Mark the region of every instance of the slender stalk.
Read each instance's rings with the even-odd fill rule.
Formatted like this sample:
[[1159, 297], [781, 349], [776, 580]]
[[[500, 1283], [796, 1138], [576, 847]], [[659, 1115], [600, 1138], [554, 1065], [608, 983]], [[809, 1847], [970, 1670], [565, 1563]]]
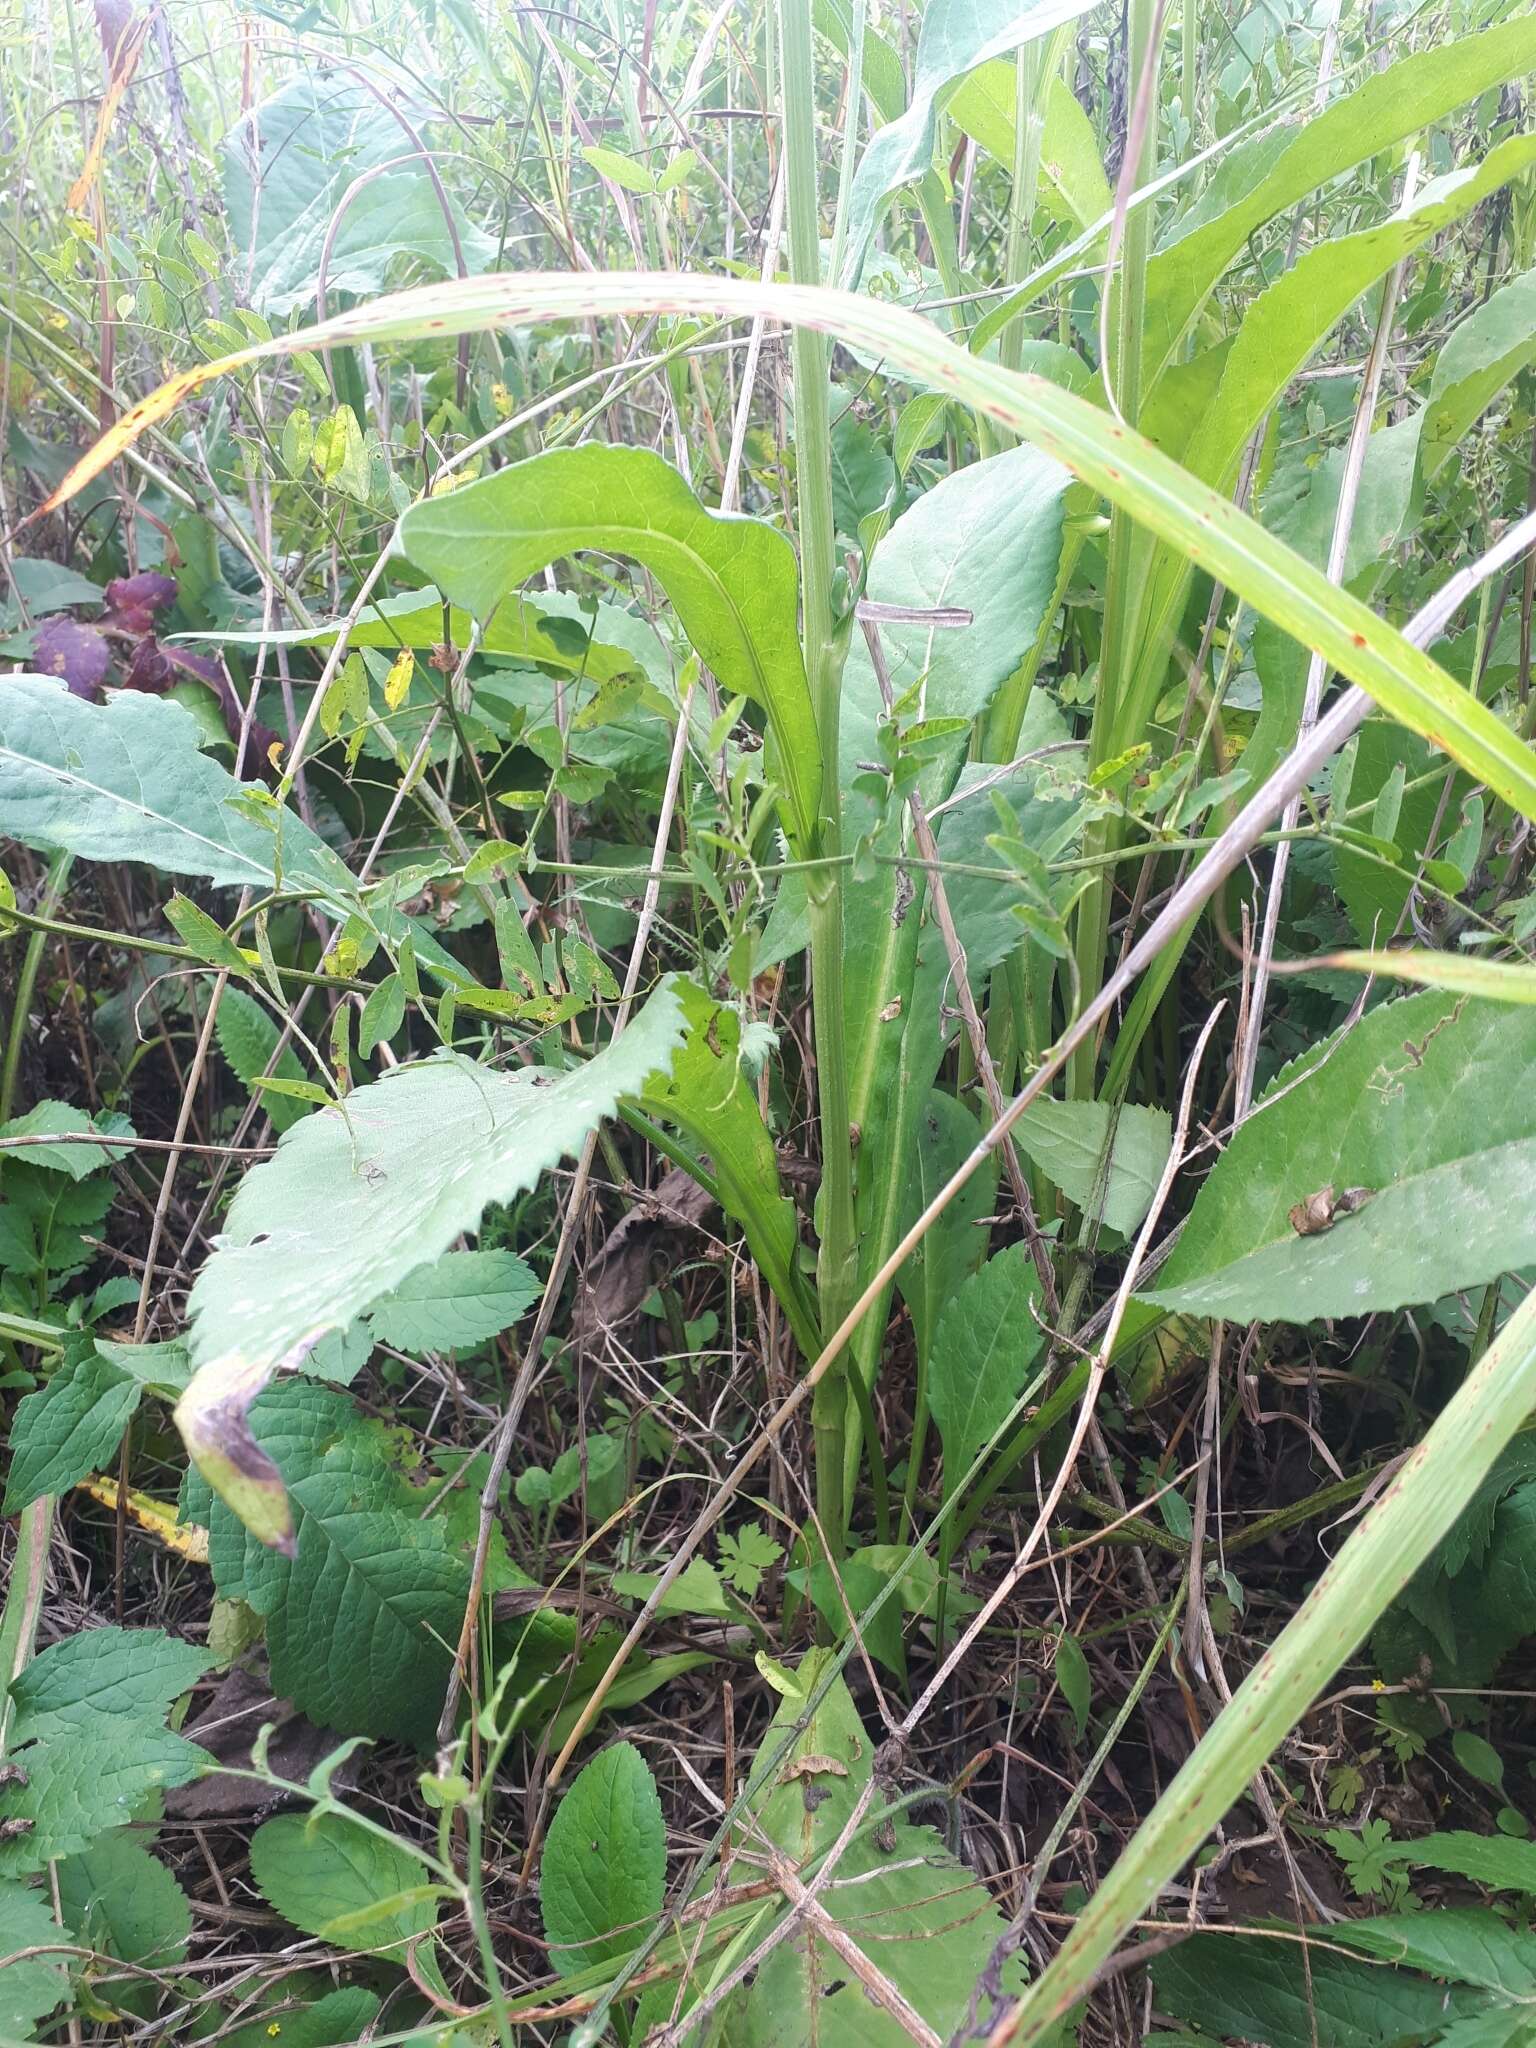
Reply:
[[[1149, 181], [1155, 158], [1155, 86], [1163, 8], [1160, 0], [1130, 0], [1127, 26], [1128, 134], [1116, 202], [1116, 223], [1120, 230], [1120, 266], [1106, 297], [1101, 368], [1112, 407], [1124, 424], [1134, 427], [1139, 416], [1143, 378], [1142, 343], [1146, 268], [1153, 224], [1152, 209], [1130, 204], [1137, 190]], [[1116, 505], [1111, 517], [1098, 681], [1090, 737], [1090, 773], [1140, 737], [1127, 729], [1127, 706], [1132, 703], [1143, 628], [1145, 577], [1140, 571], [1150, 545], [1144, 532], [1124, 509]], [[1081, 1003], [1091, 1000], [1103, 982], [1112, 890], [1107, 876], [1096, 879], [1085, 891], [1078, 908], [1074, 940]], [[1069, 1091], [1075, 1096], [1092, 1096], [1096, 1061], [1096, 1045], [1089, 1040], [1072, 1062]], [[1119, 839], [1115, 825], [1107, 820], [1085, 835], [1085, 852], [1106, 851]], [[1114, 308], [1114, 347], [1108, 345], [1108, 313]]]
[[[823, 757], [819, 855], [835, 856], [838, 850], [840, 653], [834, 639], [831, 588], [835, 535], [831, 493], [828, 346], [823, 336], [797, 325], [792, 341], [796, 434], [797, 518], [801, 560], [803, 645]], [[837, 1327], [853, 1298], [857, 1279], [850, 1120], [842, 989], [843, 870], [834, 866], [814, 871], [808, 887], [815, 1042], [822, 1156], [821, 1234], [817, 1277], [823, 1328]], [[779, 0], [790, 270], [794, 283], [820, 282], [820, 243], [811, 0]], [[845, 1443], [850, 1419], [845, 1356], [840, 1358], [817, 1387], [813, 1409], [817, 1510], [829, 1548], [840, 1557], [846, 1537]]]
[[18, 978], [0, 1078], [0, 1124], [9, 1121], [12, 1114], [22, 1050], [28, 1026], [28, 1019], [47, 940], [46, 921], [51, 919], [65, 890], [73, 861], [73, 854], [61, 851], [50, 864], [38, 908], [45, 927], [31, 931]]

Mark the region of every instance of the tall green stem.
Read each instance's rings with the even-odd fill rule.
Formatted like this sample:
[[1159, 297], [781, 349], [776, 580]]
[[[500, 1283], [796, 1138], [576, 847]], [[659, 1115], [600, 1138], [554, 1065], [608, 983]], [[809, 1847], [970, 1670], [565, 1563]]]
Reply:
[[[1142, 636], [1145, 536], [1118, 505], [1111, 516], [1099, 669], [1090, 739], [1090, 772], [1135, 742], [1140, 734], [1127, 729]], [[1118, 275], [1105, 287], [1114, 291], [1113, 340], [1101, 369], [1123, 423], [1136, 426], [1142, 395], [1142, 344], [1146, 270], [1152, 222], [1150, 207], [1126, 207]], [[1136, 116], [1148, 67], [1156, 67], [1157, 0], [1130, 0], [1128, 20], [1126, 158], [1117, 203], [1128, 201], [1147, 180], [1154, 163], [1158, 108], [1154, 89], [1147, 104], [1147, 117], [1138, 137]], [[1112, 871], [1107, 866], [1080, 899], [1075, 934], [1080, 1003], [1089, 1003], [1101, 987], [1108, 939]], [[1092, 1096], [1097, 1053], [1091, 1039], [1079, 1050], [1070, 1068], [1070, 1092], [1077, 1097]], [[1117, 839], [1114, 825], [1107, 820], [1085, 836], [1085, 852], [1108, 852]]]
[[[807, 327], [797, 325], [792, 340], [796, 435], [797, 506], [802, 582], [802, 636], [823, 758], [819, 854], [835, 857], [839, 844], [839, 658], [833, 630], [832, 587], [835, 536], [830, 472], [830, 392], [827, 342]], [[843, 984], [843, 871], [838, 865], [812, 870], [808, 893], [822, 1164], [818, 1288], [823, 1329], [836, 1329], [853, 1300], [857, 1274]], [[815, 85], [810, 0], [779, 0], [789, 260], [793, 282], [817, 284], [821, 277], [818, 162], [815, 127]], [[847, 1519], [844, 1465], [849, 1406], [845, 1357], [818, 1383], [813, 1400], [817, 1507], [826, 1542], [836, 1556], [844, 1549]]]

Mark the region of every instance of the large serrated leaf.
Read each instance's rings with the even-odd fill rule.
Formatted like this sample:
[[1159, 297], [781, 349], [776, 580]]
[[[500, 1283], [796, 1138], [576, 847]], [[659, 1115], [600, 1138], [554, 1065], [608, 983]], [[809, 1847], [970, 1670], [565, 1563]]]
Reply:
[[442, 1351], [479, 1344], [512, 1326], [539, 1295], [539, 1280], [524, 1260], [507, 1250], [450, 1251], [431, 1266], [420, 1268], [373, 1306], [369, 1319], [375, 1339], [410, 1352]]
[[115, 1451], [142, 1395], [143, 1385], [93, 1348], [65, 1363], [38, 1389], [19, 1403], [10, 1432], [11, 1461], [2, 1512], [14, 1515], [44, 1494], [61, 1494], [106, 1463]]
[[13, 1683], [9, 1755], [26, 1773], [26, 1782], [0, 1788], [0, 1820], [26, 1822], [26, 1827], [0, 1841], [0, 1876], [18, 1876], [87, 1848], [99, 1835], [131, 1818], [152, 1792], [191, 1781], [208, 1763], [204, 1751], [164, 1726], [169, 1705], [199, 1678], [212, 1661], [208, 1653], [157, 1630], [128, 1630], [108, 1627], [76, 1634], [43, 1650]]
[[561, 1975], [570, 1975], [593, 1963], [616, 1960], [638, 1946], [649, 1932], [664, 1900], [666, 1859], [665, 1827], [654, 1777], [640, 1752], [626, 1741], [608, 1747], [583, 1768], [556, 1811], [543, 1851], [539, 1891], [551, 1962]]
[[[1529, 1008], [1481, 1003], [1435, 991], [1377, 1007], [1354, 1029], [1287, 1068], [1236, 1135], [1204, 1185], [1174, 1253], [1146, 1297], [1160, 1306], [1233, 1319], [1305, 1322], [1321, 1316], [1357, 1315], [1431, 1300], [1536, 1260], [1536, 1094], [1509, 1085], [1536, 1057], [1536, 1017]], [[1321, 1230], [1299, 1233], [1291, 1211], [1329, 1188], [1367, 1191], [1370, 1199]]]
[[288, 887], [308, 888], [343, 909], [353, 894], [351, 877], [340, 859], [291, 811], [271, 809], [271, 828], [248, 815], [245, 787], [200, 748], [200, 727], [179, 704], [135, 691], [113, 692], [100, 706], [76, 698], [55, 678], [15, 674], [0, 678], [0, 806], [8, 836], [30, 846], [105, 861], [144, 861], [164, 873], [201, 876], [214, 883], [269, 892], [275, 885], [278, 859]]
[[189, 1902], [174, 1876], [129, 1829], [117, 1829], [100, 1837], [92, 1846], [58, 1865], [59, 1895], [65, 1918], [83, 1943], [122, 1961], [152, 1968], [173, 1968], [183, 1957], [193, 1924]]
[[266, 1618], [273, 1685], [318, 1723], [349, 1733], [387, 1736], [429, 1748], [468, 1592], [467, 1557], [441, 1514], [422, 1519], [427, 1497], [403, 1472], [400, 1435], [366, 1419], [338, 1388], [290, 1379], [266, 1390], [251, 1408], [252, 1441], [288, 1487], [295, 1534], [292, 1558], [264, 1547], [194, 1473], [184, 1488], [183, 1514], [208, 1526], [210, 1563], [219, 1596], [242, 1600]]
[[1433, 1983], [1428, 1979], [1338, 1955], [1324, 1942], [1311, 1949], [1304, 1973], [1291, 1946], [1258, 1937], [1200, 1934], [1152, 1962], [1158, 2006], [1215, 2037], [1234, 2036], [1273, 2048], [1379, 2048], [1379, 2044], [1434, 2037], [1452, 2019], [1482, 2010], [1488, 2002], [1485, 1992]]
[[683, 1007], [675, 986], [664, 982], [622, 1036], [584, 1065], [559, 1071], [529, 1066], [504, 1074], [452, 1054], [401, 1069], [298, 1124], [283, 1137], [275, 1157], [249, 1173], [231, 1206], [226, 1229], [195, 1284], [191, 1301], [193, 1357], [200, 1370], [175, 1412], [189, 1448], [205, 1477], [269, 1542], [292, 1542], [291, 1520], [276, 1473], [250, 1436], [245, 1418], [252, 1396], [288, 1358], [296, 1362], [327, 1332], [340, 1329], [477, 1225], [485, 1208], [526, 1190], [670, 1057], [683, 1034]]

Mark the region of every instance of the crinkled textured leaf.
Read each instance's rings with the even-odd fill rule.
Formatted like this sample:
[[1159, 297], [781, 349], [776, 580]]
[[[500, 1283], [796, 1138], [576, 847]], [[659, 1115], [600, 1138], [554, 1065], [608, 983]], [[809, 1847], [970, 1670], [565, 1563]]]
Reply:
[[257, 1505], [240, 1493], [242, 1514], [255, 1515], [268, 1542], [287, 1538], [287, 1512], [271, 1492], [274, 1475], [242, 1427], [251, 1396], [287, 1356], [300, 1355], [328, 1330], [338, 1330], [477, 1225], [485, 1206], [525, 1191], [671, 1056], [683, 1032], [682, 1006], [674, 986], [664, 982], [619, 1039], [583, 1065], [558, 1072], [531, 1066], [504, 1074], [452, 1055], [401, 1069], [296, 1125], [283, 1137], [276, 1156], [250, 1172], [231, 1206], [225, 1231], [192, 1290], [193, 1354], [201, 1370], [176, 1414], [199, 1467], [228, 1499], [243, 1479], [258, 1491]]
[[[1323, 1316], [1356, 1315], [1431, 1300], [1536, 1260], [1536, 1094], [1509, 1084], [1536, 1059], [1536, 1019], [1528, 1008], [1487, 1004], [1434, 991], [1379, 1006], [1342, 1038], [1314, 1049], [1279, 1076], [1257, 1111], [1239, 1130], [1201, 1189], [1179, 1242], [1146, 1300], [1201, 1314], [1300, 1322]], [[1288, 1212], [1328, 1186], [1376, 1190], [1372, 1199], [1319, 1235], [1299, 1236]]]
[[106, 1463], [116, 1451], [125, 1428], [141, 1397], [143, 1385], [93, 1348], [59, 1367], [42, 1387], [26, 1396], [18, 1405], [10, 1433], [11, 1460], [2, 1512], [14, 1515], [44, 1494], [61, 1494]]
[[[1136, 1229], [1148, 1210], [1171, 1149], [1172, 1127], [1170, 1115], [1160, 1108], [1126, 1104], [1118, 1109], [1101, 1102], [1040, 1098], [1026, 1110], [1014, 1127], [1015, 1142], [1071, 1201], [1102, 1220], [1105, 1226], [1127, 1235]], [[1106, 1147], [1110, 1151], [1106, 1173], [1103, 1163]]]
[[466, 1559], [441, 1515], [422, 1520], [426, 1496], [401, 1471], [402, 1439], [363, 1416], [341, 1390], [305, 1380], [284, 1380], [261, 1395], [250, 1411], [255, 1440], [290, 1488], [297, 1554], [290, 1560], [263, 1546], [194, 1473], [189, 1475], [183, 1494], [183, 1518], [207, 1525], [214, 1585], [222, 1599], [243, 1600], [266, 1618], [273, 1686], [318, 1724], [430, 1746], [469, 1585]]
[[[281, 1815], [264, 1823], [250, 1840], [251, 1870], [266, 1901], [297, 1928], [343, 1948], [380, 1954], [404, 1968], [406, 1943], [432, 1930], [438, 1914], [438, 1900], [411, 1896], [433, 1881], [426, 1869], [403, 1848], [382, 1840], [340, 1813], [328, 1812], [311, 1819], [301, 1815]], [[354, 1928], [336, 1925], [390, 1900], [399, 1901], [393, 1910]]]
[[191, 1906], [175, 1877], [132, 1832], [118, 1828], [99, 1837], [89, 1848], [61, 1862], [58, 1868], [59, 1893], [66, 1920], [82, 1942], [120, 1960], [152, 1968], [173, 1968], [184, 1954], [192, 1926]]
[[[67, 1993], [70, 1958], [41, 1956], [21, 1961], [0, 1961], [0, 2033], [19, 2040], [33, 2039], [33, 2023], [52, 2011]], [[60, 1928], [42, 1891], [0, 1879], [0, 1958], [15, 1956], [25, 1949], [72, 1941], [73, 1935], [68, 1923]]]
[[153, 1791], [191, 1781], [208, 1762], [204, 1751], [163, 1725], [171, 1703], [200, 1677], [212, 1661], [206, 1652], [157, 1630], [106, 1628], [79, 1633], [43, 1650], [12, 1684], [13, 1717], [9, 1742], [10, 1755], [27, 1773], [28, 1783], [0, 1788], [0, 1818], [29, 1820], [30, 1829], [0, 1843], [0, 1876], [19, 1876], [87, 1848], [101, 1834], [127, 1820]]
[[185, 1343], [179, 1339], [138, 1344], [97, 1338], [96, 1349], [107, 1362], [137, 1381], [143, 1387], [160, 1394], [173, 1397], [183, 1391], [190, 1377], [191, 1364]]
[[371, 1308], [369, 1320], [375, 1339], [409, 1352], [442, 1351], [479, 1344], [513, 1325], [538, 1296], [541, 1283], [525, 1261], [511, 1251], [450, 1251], [430, 1266], [418, 1269]]
[[937, 1321], [928, 1366], [928, 1399], [944, 1448], [946, 1493], [958, 1486], [974, 1457], [1001, 1426], [1024, 1387], [1030, 1367], [1041, 1347], [1044, 1332], [1033, 1311], [1041, 1290], [1039, 1276], [1026, 1245], [1016, 1244], [999, 1252], [957, 1286]]
[[[61, 1101], [49, 1099], [36, 1103], [31, 1110], [0, 1125], [0, 1146], [5, 1140], [95, 1132], [103, 1136], [132, 1138], [133, 1127], [126, 1117], [113, 1112], [97, 1116]], [[128, 1154], [131, 1146], [87, 1143], [21, 1146], [0, 1156], [40, 1171], [64, 1174], [78, 1182]]]
[[[325, 243], [335, 227], [325, 280], [328, 292], [372, 293], [382, 288], [394, 256], [414, 254], [448, 275], [457, 271], [452, 232], [410, 131], [431, 120], [430, 109], [405, 108], [409, 127], [402, 126], [385, 103], [361, 82], [339, 73], [316, 70], [297, 77], [238, 123], [223, 146], [223, 185], [233, 236], [245, 262], [249, 302], [271, 318], [309, 305], [315, 297]], [[493, 246], [453, 208], [454, 227], [470, 270], [483, 268]], [[369, 170], [379, 173], [352, 196], [352, 184]]]
[[[215, 1028], [221, 1052], [240, 1081], [249, 1089], [267, 1072], [281, 1032], [275, 1018], [256, 998], [236, 987], [227, 987], [216, 1012]], [[278, 1134], [310, 1112], [311, 1104], [268, 1091], [263, 1098], [262, 1109]], [[271, 1071], [281, 1079], [306, 1080], [306, 1071], [290, 1043], [283, 1049]]]
[[[231, 801], [242, 798], [242, 784], [200, 749], [201, 727], [173, 701], [129, 691], [112, 693], [103, 705], [85, 704], [48, 677], [14, 675], [0, 678], [0, 808], [9, 837], [46, 851], [63, 850], [101, 861], [144, 861], [164, 873], [201, 876], [217, 884], [271, 891], [278, 839]], [[287, 885], [308, 887], [340, 907], [352, 894], [351, 879], [339, 858], [291, 811], [270, 813], [281, 832], [282, 867]]]
[[603, 1751], [582, 1769], [556, 1811], [544, 1846], [539, 1883], [540, 1903], [554, 1967], [566, 1976], [595, 1962], [617, 1960], [642, 1942], [662, 1907], [665, 1891], [666, 1837], [659, 1796], [648, 1763], [631, 1743], [620, 1742]]
[[[926, 1826], [914, 1825], [903, 1813], [893, 1816], [895, 1849], [881, 1850], [870, 1827], [855, 1837], [820, 1899], [842, 1928], [943, 2039], [966, 2018], [973, 1988], [1004, 1931], [1004, 1921], [989, 1893]], [[835, 1680], [800, 1734], [793, 1734], [810, 1694], [826, 1673], [829, 1652], [812, 1651], [796, 1667], [797, 1695], [785, 1698], [759, 1750], [751, 1781], [753, 1804], [764, 1832], [809, 1882], [819, 1859], [837, 1838], [873, 1769], [874, 1750], [842, 1678]], [[814, 2048], [814, 2044], [857, 2044], [857, 2048], [904, 2048], [910, 2038], [895, 2019], [873, 2006], [843, 1960], [802, 1923], [771, 1955], [750, 1987], [732, 1998], [725, 2037], [733, 2048]], [[1022, 1970], [1016, 1956], [1002, 1965], [1002, 1990], [1014, 1994], [1022, 1987]], [[869, 1819], [879, 1820], [884, 1802], [877, 1791]], [[765, 1932], [777, 1909], [768, 1907], [758, 1933]]]
[[902, 116], [875, 133], [860, 159], [849, 200], [843, 283], [857, 284], [884, 203], [892, 192], [931, 170], [940, 100], [946, 89], [971, 69], [1039, 37], [1088, 10], [1093, 0], [932, 0], [922, 17], [910, 105]]
[[600, 550], [641, 561], [663, 585], [691, 642], [726, 690], [750, 697], [768, 710], [774, 774], [788, 792], [791, 829], [809, 848], [818, 812], [820, 746], [797, 633], [797, 571], [793, 550], [783, 536], [759, 520], [711, 513], [672, 466], [646, 450], [594, 444], [532, 457], [442, 497], [418, 501], [401, 520], [402, 547], [448, 596], [483, 622], [545, 565], [582, 550]]

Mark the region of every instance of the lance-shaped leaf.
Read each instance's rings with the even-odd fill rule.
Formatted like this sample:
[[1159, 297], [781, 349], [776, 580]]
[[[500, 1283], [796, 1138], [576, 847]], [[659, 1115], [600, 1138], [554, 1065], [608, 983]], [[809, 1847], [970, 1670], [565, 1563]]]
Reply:
[[582, 1066], [559, 1071], [529, 1066], [504, 1075], [453, 1054], [401, 1069], [298, 1123], [283, 1137], [275, 1157], [252, 1170], [240, 1188], [216, 1250], [198, 1277], [191, 1301], [193, 1352], [199, 1371], [175, 1412], [189, 1451], [210, 1484], [265, 1542], [291, 1550], [294, 1526], [278, 1469], [251, 1435], [249, 1403], [284, 1362], [298, 1363], [327, 1331], [340, 1330], [411, 1273], [446, 1253], [460, 1234], [475, 1229], [487, 1204], [507, 1201], [528, 1188], [669, 1058], [684, 1033], [683, 1006], [674, 985], [664, 982], [622, 1036]]
[[1435, 361], [1421, 435], [1422, 463], [1426, 477], [1438, 474], [1470, 428], [1503, 388], [1536, 357], [1536, 270], [1532, 270], [1506, 284], [1453, 329]]
[[1434, 991], [1377, 1007], [1356, 1027], [1284, 1069], [1206, 1180], [1174, 1252], [1147, 1297], [1161, 1306], [1212, 1316], [1304, 1322], [1323, 1316], [1359, 1315], [1431, 1300], [1536, 1261], [1536, 1094], [1509, 1084], [1536, 1059], [1536, 1018], [1528, 1007], [1496, 1005]]
[[820, 1343], [815, 1301], [797, 1262], [799, 1231], [794, 1205], [782, 1191], [776, 1151], [743, 1064], [741, 1015], [692, 982], [673, 983], [683, 1006], [688, 1037], [669, 1065], [653, 1072], [640, 1095], [640, 1106], [650, 1114], [680, 1127], [709, 1162], [706, 1169], [689, 1156], [682, 1162], [711, 1188], [726, 1212], [743, 1226], [752, 1254], [787, 1315], [803, 1355], [813, 1358]]
[[1526, 14], [1477, 35], [1446, 39], [1368, 74], [1364, 82], [1318, 115], [1298, 97], [1292, 119], [1256, 134], [1224, 158], [1194, 204], [1174, 221], [1147, 266], [1143, 349], [1149, 375], [1170, 358], [1215, 284], [1257, 229], [1333, 178], [1431, 124], [1490, 87], [1498, 87], [1536, 65], [1536, 17]]
[[691, 643], [728, 692], [749, 696], [767, 711], [775, 774], [788, 794], [791, 835], [809, 849], [815, 837], [821, 759], [812, 703], [799, 647], [796, 562], [789, 542], [761, 521], [707, 511], [677, 470], [649, 451], [594, 444], [533, 457], [447, 495], [418, 503], [402, 519], [402, 546], [450, 598], [484, 622], [528, 579], [556, 560], [589, 549], [640, 561], [662, 584]]
[[965, 1476], [971, 1461], [1004, 1423], [1023, 1389], [1029, 1369], [1044, 1339], [1044, 1328], [1035, 1313], [1041, 1283], [1027, 1247], [1017, 1243], [996, 1254], [959, 1285], [939, 1318], [929, 1361], [928, 1397], [943, 1445], [945, 1493], [950, 1495]]
[[1536, 158], [1536, 136], [1514, 136], [1495, 148], [1474, 168], [1453, 173], [1427, 184], [1410, 211], [1353, 234], [1332, 238], [1307, 252], [1248, 307], [1234, 341], [1220, 353], [1221, 375], [1213, 395], [1203, 404], [1181, 456], [1189, 470], [1221, 488], [1229, 484], [1244, 445], [1261, 418], [1334, 324], [1374, 281], [1430, 237], [1460, 219], [1490, 193], [1525, 171]]
[[873, 135], [858, 166], [850, 197], [843, 283], [857, 284], [884, 202], [894, 191], [931, 170], [939, 109], [945, 92], [969, 71], [1047, 33], [1087, 11], [1093, 0], [932, 0], [922, 17], [911, 102], [903, 115]]
[[200, 749], [201, 728], [190, 714], [172, 701], [130, 691], [114, 693], [101, 705], [84, 702], [51, 677], [17, 675], [0, 678], [0, 811], [7, 835], [29, 846], [105, 861], [142, 861], [165, 873], [200, 876], [218, 884], [271, 891], [280, 870], [287, 887], [305, 887], [344, 908], [356, 892], [346, 865], [294, 814], [272, 805], [262, 811], [248, 789]]

